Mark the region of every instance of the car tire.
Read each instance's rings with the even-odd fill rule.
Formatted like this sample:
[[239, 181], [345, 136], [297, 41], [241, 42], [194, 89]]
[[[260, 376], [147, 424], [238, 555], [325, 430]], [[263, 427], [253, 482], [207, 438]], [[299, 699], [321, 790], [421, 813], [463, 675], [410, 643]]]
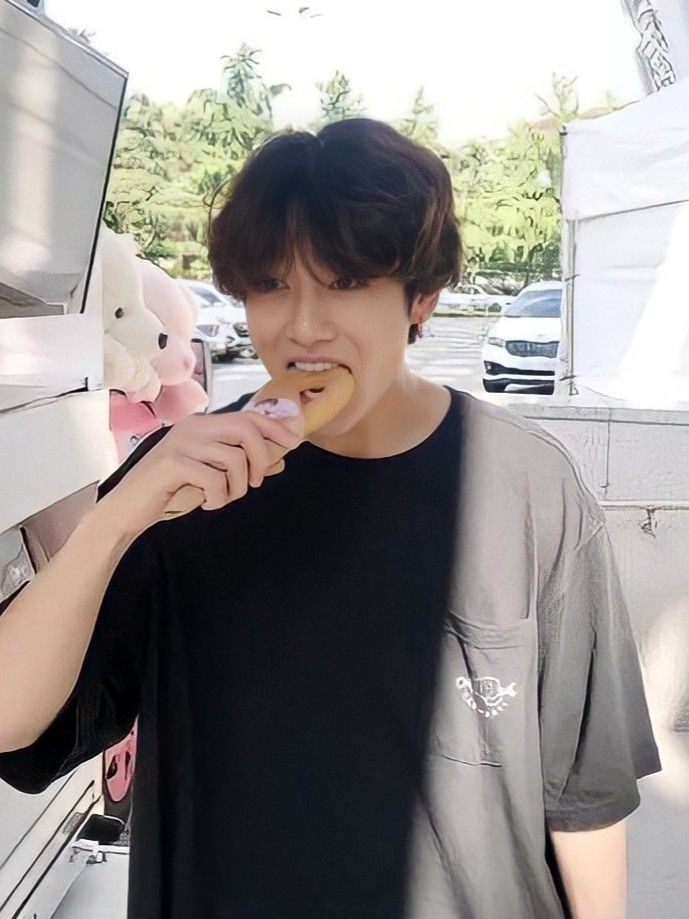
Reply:
[[483, 386], [485, 391], [491, 393], [504, 393], [508, 384], [504, 382], [500, 381], [490, 381], [483, 379]]

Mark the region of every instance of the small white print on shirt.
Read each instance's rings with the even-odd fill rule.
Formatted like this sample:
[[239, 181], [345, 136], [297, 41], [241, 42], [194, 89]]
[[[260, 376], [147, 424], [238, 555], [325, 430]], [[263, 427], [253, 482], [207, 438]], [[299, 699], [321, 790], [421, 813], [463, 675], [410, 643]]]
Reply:
[[456, 685], [465, 703], [471, 708], [487, 718], [494, 718], [507, 707], [509, 698], [514, 698], [517, 693], [515, 681], [511, 683], [506, 687], [502, 687], [499, 679], [492, 677], [480, 677], [473, 679], [466, 677], [459, 677], [456, 681]]

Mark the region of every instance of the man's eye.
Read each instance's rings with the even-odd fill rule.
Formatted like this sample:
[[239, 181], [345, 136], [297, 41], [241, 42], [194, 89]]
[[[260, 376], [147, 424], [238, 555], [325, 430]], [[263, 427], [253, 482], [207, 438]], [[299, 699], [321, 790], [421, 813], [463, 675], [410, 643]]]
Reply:
[[345, 277], [334, 280], [333, 285], [339, 290], [354, 290], [359, 288], [365, 286], [364, 282], [352, 278]]
[[260, 291], [271, 291], [279, 289], [280, 281], [276, 278], [269, 277], [260, 279], [252, 283], [253, 289]]

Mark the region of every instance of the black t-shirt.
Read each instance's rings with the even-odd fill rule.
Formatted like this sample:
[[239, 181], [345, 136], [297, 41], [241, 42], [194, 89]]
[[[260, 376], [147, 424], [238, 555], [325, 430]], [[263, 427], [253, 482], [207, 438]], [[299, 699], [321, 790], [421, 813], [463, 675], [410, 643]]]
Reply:
[[[110, 581], [77, 687], [56, 720], [31, 748], [0, 756], [0, 774], [17, 787], [33, 792], [124, 736], [138, 713], [139, 727], [131, 842], [129, 919], [280, 919], [392, 919], [404, 915], [409, 882], [410, 832], [418, 802], [424, 800], [425, 766], [440, 651], [455, 565], [454, 544], [462, 438], [462, 395], [451, 388], [452, 404], [441, 424], [423, 443], [397, 456], [374, 460], [338, 456], [306, 442], [287, 456], [285, 471], [220, 511], [198, 511], [151, 527], [129, 548]], [[99, 490], [102, 497], [166, 431], [151, 435]], [[470, 676], [452, 704], [472, 718]], [[635, 777], [618, 775], [622, 808], [631, 809], [629, 786]], [[248, 394], [222, 411], [237, 410], [249, 399]], [[451, 769], [492, 769], [453, 762]], [[483, 806], [507, 807], [487, 797]]]

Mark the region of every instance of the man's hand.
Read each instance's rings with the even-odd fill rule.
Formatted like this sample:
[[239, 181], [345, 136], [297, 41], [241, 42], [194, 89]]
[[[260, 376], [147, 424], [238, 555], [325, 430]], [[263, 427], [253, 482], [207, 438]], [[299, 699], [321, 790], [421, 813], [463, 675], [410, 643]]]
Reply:
[[93, 509], [94, 519], [100, 519], [104, 530], [119, 530], [135, 538], [153, 524], [164, 518], [164, 510], [170, 498], [184, 485], [192, 485], [205, 493], [204, 510], [216, 510], [243, 497], [251, 487], [260, 487], [265, 477], [281, 473], [285, 467], [283, 458], [276, 462], [270, 447], [271, 442], [286, 452], [295, 448], [302, 442], [304, 425], [303, 416], [273, 419], [252, 410], [215, 414], [194, 414], [181, 420], [133, 466], [111, 491], [102, 498]]
[[624, 820], [602, 829], [570, 832], [557, 831], [551, 833], [556, 856], [573, 919], [625, 919], [627, 894], [627, 863], [626, 824]]

